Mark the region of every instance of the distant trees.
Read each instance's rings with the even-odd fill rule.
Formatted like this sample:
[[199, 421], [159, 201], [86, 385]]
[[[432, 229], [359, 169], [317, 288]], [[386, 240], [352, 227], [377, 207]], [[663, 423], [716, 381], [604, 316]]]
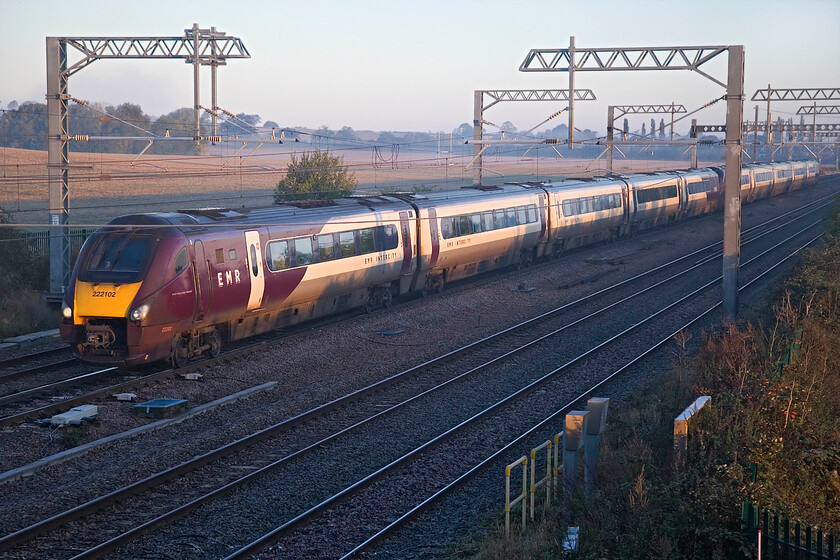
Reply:
[[[125, 102], [115, 107], [98, 105], [86, 106], [75, 104], [69, 106], [68, 127], [71, 135], [85, 135], [93, 137], [116, 137], [109, 140], [71, 141], [70, 151], [138, 153], [149, 145], [147, 139], [129, 140], [124, 137], [148, 138], [170, 136], [194, 136], [193, 109], [182, 108], [154, 120], [138, 105]], [[0, 113], [0, 145], [19, 148], [43, 150], [47, 149], [47, 105], [40, 103], [26, 102], [19, 105], [14, 101], [5, 112]], [[202, 149], [193, 142], [157, 141], [147, 153], [168, 154], [198, 154]]]
[[474, 131], [473, 126], [467, 123], [463, 123], [453, 130], [453, 134], [457, 137], [469, 138], [473, 138]]
[[291, 161], [287, 166], [286, 177], [279, 181], [274, 194], [274, 202], [279, 204], [285, 201], [294, 200], [302, 198], [317, 199], [331, 199], [349, 195], [358, 185], [358, 181], [355, 176], [344, 163], [344, 156], [332, 156], [329, 151], [314, 150], [305, 152], [299, 157], [292, 153]]

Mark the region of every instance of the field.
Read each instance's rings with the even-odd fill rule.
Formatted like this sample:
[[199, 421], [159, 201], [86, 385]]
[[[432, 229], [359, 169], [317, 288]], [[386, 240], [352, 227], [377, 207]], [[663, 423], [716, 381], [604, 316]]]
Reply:
[[[273, 188], [283, 176], [291, 153], [311, 149], [308, 144], [265, 144], [255, 151], [256, 145], [247, 145], [236, 155], [241, 145], [211, 147], [207, 156], [159, 156], [70, 152], [70, 218], [72, 226], [99, 225], [116, 216], [132, 213], [203, 207], [255, 207], [271, 205]], [[359, 193], [419, 189], [446, 190], [472, 184], [471, 157], [458, 155], [448, 158], [435, 152], [402, 154], [394, 162], [375, 165], [372, 150], [337, 150], [359, 181]], [[19, 224], [44, 224], [48, 222], [47, 152], [0, 147], [0, 205]], [[522, 157], [485, 156], [484, 184], [497, 184], [509, 181], [530, 181], [604, 174], [604, 158], [592, 164], [593, 158], [560, 157], [551, 149], [543, 147]], [[688, 167], [687, 163], [661, 160], [626, 160], [616, 157], [617, 172], [649, 171]], [[701, 162], [702, 166], [720, 162]]]

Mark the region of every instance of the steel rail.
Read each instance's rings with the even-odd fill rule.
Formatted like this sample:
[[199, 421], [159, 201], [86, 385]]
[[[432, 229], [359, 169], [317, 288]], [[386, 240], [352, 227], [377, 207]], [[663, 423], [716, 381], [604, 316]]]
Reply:
[[[512, 351], [508, 352], [457, 376], [431, 389], [422, 392], [404, 401], [289, 455], [277, 461], [175, 509], [74, 557], [74, 560], [101, 556], [110, 552], [166, 523], [174, 522], [196, 508], [274, 470], [283, 464], [295, 459], [300, 459], [302, 455], [311, 450], [316, 449], [336, 438], [360, 427], [376, 418], [378, 418], [468, 375], [476, 373], [541, 341], [587, 319], [592, 318], [621, 303], [628, 301], [673, 279], [684, 275], [700, 266], [699, 264], [684, 271], [597, 311], [587, 316], [529, 342]], [[388, 467], [384, 467], [375, 473], [360, 486], [354, 485], [328, 500], [329, 504], [343, 500], [382, 476], [387, 472]], [[323, 504], [303, 513], [283, 526], [281, 532], [286, 532], [327, 505]], [[521, 390], [515, 394], [524, 396], [528, 392]], [[706, 289], [716, 283], [714, 281], [700, 289]], [[820, 221], [811, 223], [808, 228], [818, 225]], [[447, 437], [436, 441], [435, 445], [449, 438]], [[627, 331], [637, 328], [641, 322]], [[566, 364], [571, 365], [578, 359]], [[246, 554], [254, 551], [250, 549]], [[650, 317], [657, 316], [659, 312]]]
[[[70, 349], [69, 345], [63, 345], [59, 347], [50, 349], [12, 357], [0, 360], [0, 369], [5, 369], [19, 363], [58, 353]], [[4, 376], [0, 376], [1, 380]]]
[[[418, 393], [367, 418], [304, 447], [227, 484], [104, 542], [74, 557], [73, 560], [100, 557], [164, 525], [173, 523], [199, 507], [230, 492], [266, 475], [292, 460], [300, 459], [308, 453], [379, 418], [386, 416], [411, 403], [468, 376], [476, 374], [503, 360], [507, 359], [548, 338], [595, 317], [617, 306], [689, 273], [705, 264], [701, 262], [622, 299], [517, 347], [482, 364], [474, 367], [431, 388]], [[216, 457], [229, 455], [239, 448], [256, 443], [249, 436], [200, 458], [203, 464], [209, 463], [210, 455]], [[270, 437], [268, 431], [281, 425], [259, 432], [260, 440]], [[327, 410], [316, 409], [322, 415], [336, 407], [332, 406]], [[297, 522], [293, 519], [289, 523], [287, 530]], [[123, 499], [127, 496], [116, 496], [112, 499]], [[300, 514], [301, 522], [308, 512]], [[167, 473], [167, 479], [175, 477], [171, 473]], [[815, 222], [807, 227], [812, 227], [821, 222]], [[294, 424], [299, 424], [306, 420], [300, 420]], [[356, 490], [347, 489], [351, 494]], [[103, 508], [108, 503], [101, 503]], [[0, 546], [4, 542], [0, 538]]]
[[[476, 347], [516, 328], [530, 324], [539, 319], [591, 299], [609, 290], [627, 284], [628, 279], [609, 288], [604, 289], [478, 341], [347, 395], [289, 419], [194, 459], [151, 476], [145, 479], [18, 531], [0, 539], [0, 550], [41, 534], [105, 507], [111, 502], [121, 499], [170, 480], [231, 453], [236, 449], [251, 445], [280, 431], [284, 431], [382, 388], [404, 376], [418, 371], [422, 368], [438, 364], [462, 352]], [[479, 369], [475, 368], [440, 385], [354, 425], [309, 447], [320, 445], [399, 407]], [[194, 501], [164, 516], [174, 515], [173, 521], [187, 513], [184, 508], [194, 509], [198, 504]], [[582, 321], [585, 317], [522, 347], [526, 347]], [[680, 262], [703, 250], [719, 245], [719, 242], [668, 263]], [[639, 292], [641, 294], [681, 275], [677, 274]], [[232, 484], [211, 493], [214, 498], [218, 494], [232, 489]], [[633, 278], [641, 278], [662, 269], [663, 265]], [[148, 532], [150, 523], [160, 524], [158, 519], [146, 524], [142, 532]], [[488, 362], [493, 363], [514, 353], [513, 351]], [[629, 297], [604, 308], [608, 309], [630, 298]], [[251, 481], [255, 472], [243, 478]], [[276, 461], [275, 467], [289, 458]], [[781, 219], [780, 216], [767, 221], [768, 223]], [[289, 457], [298, 457], [305, 449]], [[682, 274], [696, 268], [699, 264], [693, 266]], [[602, 310], [589, 316], [598, 315]], [[750, 229], [755, 231], [760, 225]], [[135, 539], [140, 534], [133, 534]]]
[[70, 358], [61, 360], [35, 366], [25, 369], [4, 374], [0, 374], [0, 382], [7, 382], [14, 379], [18, 379], [23, 377], [35, 375], [39, 373], [46, 372], [62, 366], [68, 365], [78, 361], [78, 358]]
[[[606, 385], [621, 373], [634, 365], [670, 341], [682, 331], [691, 327], [698, 321], [722, 305], [721, 301], [710, 307], [612, 373], [586, 391], [568, 402], [556, 411], [489, 456], [453, 481], [370, 537], [347, 553], [341, 556], [340, 560], [344, 560], [355, 557], [417, 517], [442, 498], [450, 494], [475, 477], [481, 469], [485, 468], [515, 446], [520, 445], [529, 437], [563, 415], [573, 410], [580, 403], [594, 395], [597, 390]], [[813, 238], [765, 271], [739, 288], [740, 293], [789, 259], [821, 238], [822, 234]]]
[[[723, 276], [719, 276], [705, 284], [607, 339], [515, 392], [439, 435], [358, 481], [250, 543], [224, 558], [227, 560], [233, 560], [247, 557], [262, 550], [275, 542], [282, 536], [313, 517], [328, 507], [337, 505], [385, 476], [398, 467], [407, 464], [415, 459], [422, 453], [450, 439], [479, 420], [530, 393], [558, 374], [575, 364], [603, 349], [670, 310], [719, 284]], [[754, 261], [822, 222], [817, 221], [750, 260], [745, 265]], [[591, 394], [593, 387], [586, 394]]]

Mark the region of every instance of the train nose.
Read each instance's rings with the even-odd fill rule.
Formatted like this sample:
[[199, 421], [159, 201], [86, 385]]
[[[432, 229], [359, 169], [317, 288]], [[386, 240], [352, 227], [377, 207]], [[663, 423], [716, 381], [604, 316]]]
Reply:
[[88, 324], [86, 327], [86, 336], [87, 346], [95, 350], [103, 350], [112, 346], [116, 341], [116, 335], [113, 329], [108, 325], [94, 325]]

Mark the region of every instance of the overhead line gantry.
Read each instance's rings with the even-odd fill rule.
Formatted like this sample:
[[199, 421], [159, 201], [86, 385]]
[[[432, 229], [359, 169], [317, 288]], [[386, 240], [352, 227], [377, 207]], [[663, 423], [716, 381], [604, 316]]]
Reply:
[[[230, 58], [251, 58], [241, 39], [217, 31], [215, 27], [203, 30], [195, 23], [191, 29], [185, 29], [185, 35], [178, 37], [46, 37], [46, 52], [48, 127], [48, 161], [50, 226], [60, 226], [60, 233], [50, 235], [50, 291], [46, 294], [49, 301], [60, 301], [69, 282], [70, 269], [69, 216], [69, 142], [71, 138], [68, 125], [69, 77], [98, 60], [115, 59], [181, 59], [193, 65], [194, 83], [195, 141], [200, 142], [199, 68], [203, 65], [211, 66], [212, 98], [213, 111], [216, 111], [216, 69]], [[81, 59], [73, 64], [69, 63], [68, 50], [81, 54]], [[214, 115], [214, 134], [216, 124]]]
[[[742, 160], [742, 131], [744, 88], [744, 45], [607, 48], [576, 48], [574, 37], [570, 37], [569, 47], [562, 49], [531, 49], [519, 67], [521, 72], [569, 72], [569, 97], [573, 99], [575, 72], [587, 71], [687, 70], [694, 71], [726, 89], [726, 172], [724, 201], [723, 296], [724, 313], [730, 320], [737, 318], [738, 298], [738, 271], [740, 252], [740, 179]], [[699, 67], [726, 53], [728, 57], [727, 79], [722, 81], [702, 71]], [[573, 145], [573, 107], [570, 101], [569, 122], [569, 145]]]

